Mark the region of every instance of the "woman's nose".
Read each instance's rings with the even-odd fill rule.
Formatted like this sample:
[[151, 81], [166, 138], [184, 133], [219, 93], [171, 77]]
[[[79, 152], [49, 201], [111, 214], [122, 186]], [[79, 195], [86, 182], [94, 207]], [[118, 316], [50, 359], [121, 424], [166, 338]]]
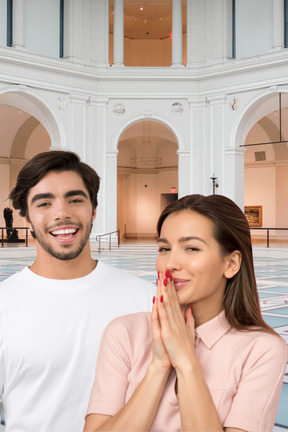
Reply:
[[172, 272], [181, 268], [181, 261], [178, 253], [177, 252], [173, 252], [171, 251], [169, 255], [168, 259], [166, 263], [166, 268], [171, 272]]

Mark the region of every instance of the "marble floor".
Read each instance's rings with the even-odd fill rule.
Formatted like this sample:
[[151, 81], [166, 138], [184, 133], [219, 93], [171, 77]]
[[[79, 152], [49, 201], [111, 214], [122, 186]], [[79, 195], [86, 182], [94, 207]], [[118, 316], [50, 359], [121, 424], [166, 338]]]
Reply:
[[[263, 317], [285, 340], [288, 346], [288, 248], [269, 248], [255, 246], [253, 249], [256, 276]], [[154, 268], [157, 251], [156, 246], [152, 245], [148, 243], [135, 245], [125, 244], [118, 249], [106, 250], [99, 254], [96, 244], [92, 245], [92, 256], [116, 267], [124, 269], [140, 277], [154, 282], [156, 278], [156, 273]], [[14, 248], [10, 247], [0, 248], [0, 282], [33, 261], [36, 255], [35, 247], [21, 247]], [[274, 432], [283, 432], [288, 430], [288, 366], [284, 377], [281, 397]], [[0, 427], [0, 431], [5, 430], [4, 426]]]

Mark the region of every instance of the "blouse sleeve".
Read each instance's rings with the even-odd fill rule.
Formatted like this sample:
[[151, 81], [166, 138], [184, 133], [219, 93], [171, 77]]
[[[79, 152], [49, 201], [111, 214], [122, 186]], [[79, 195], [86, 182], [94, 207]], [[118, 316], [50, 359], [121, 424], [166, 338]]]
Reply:
[[109, 415], [113, 416], [116, 413], [125, 405], [125, 397], [128, 386], [128, 376], [130, 369], [130, 364], [129, 347], [130, 343], [128, 334], [122, 318], [117, 318], [109, 324], [103, 334], [99, 350], [94, 383], [92, 389], [86, 415], [94, 413]]
[[285, 343], [280, 337], [272, 335], [266, 334], [266, 338], [258, 340], [244, 364], [241, 379], [238, 386], [237, 392], [234, 397], [230, 411], [224, 423], [224, 427], [232, 427], [254, 432], [258, 431], [265, 432], [273, 431], [273, 429], [276, 417], [287, 360], [287, 348]]

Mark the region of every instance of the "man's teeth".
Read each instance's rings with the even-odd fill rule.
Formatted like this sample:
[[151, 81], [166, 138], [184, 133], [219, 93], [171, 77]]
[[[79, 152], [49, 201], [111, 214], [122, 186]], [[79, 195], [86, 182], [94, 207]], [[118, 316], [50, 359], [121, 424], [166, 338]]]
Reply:
[[74, 228], [75, 229], [70, 228], [72, 229], [63, 229], [52, 231], [51, 230], [52, 235], [60, 235], [75, 234], [75, 232], [78, 230]]

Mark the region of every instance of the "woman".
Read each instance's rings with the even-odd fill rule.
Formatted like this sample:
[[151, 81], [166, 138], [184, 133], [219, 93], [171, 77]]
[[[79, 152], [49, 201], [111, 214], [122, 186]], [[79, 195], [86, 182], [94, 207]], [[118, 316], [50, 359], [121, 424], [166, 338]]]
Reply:
[[158, 272], [157, 295], [153, 300], [152, 314], [142, 313], [118, 318], [110, 323], [103, 336], [97, 364], [95, 381], [93, 386], [86, 418], [85, 431], [224, 431], [273, 431], [287, 358], [287, 349], [285, 343], [264, 321], [261, 316], [255, 278], [249, 225], [242, 211], [227, 197], [216, 195], [209, 196], [191, 195], [174, 202], [163, 211], [157, 224], [159, 252], [155, 266]]

